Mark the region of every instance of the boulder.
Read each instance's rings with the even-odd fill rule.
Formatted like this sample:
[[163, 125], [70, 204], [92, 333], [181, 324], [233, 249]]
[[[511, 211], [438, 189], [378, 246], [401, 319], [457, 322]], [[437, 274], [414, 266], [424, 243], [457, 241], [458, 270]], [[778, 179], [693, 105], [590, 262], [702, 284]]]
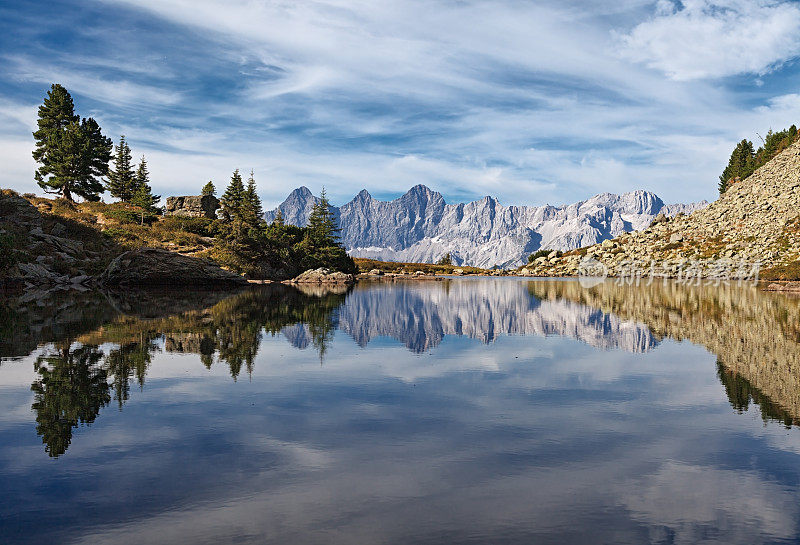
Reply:
[[338, 271], [332, 271], [326, 268], [319, 268], [314, 270], [307, 270], [288, 282], [300, 284], [349, 284], [354, 282], [354, 276], [349, 274]]
[[653, 219], [650, 226], [665, 223], [670, 220], [669, 219], [663, 212], [659, 212]]
[[379, 276], [383, 275], [383, 272], [379, 269], [375, 268], [377, 269], [372, 269], [369, 273], [370, 275]]
[[464, 274], [464, 270], [460, 268], [458, 268], [453, 270], [453, 274], [459, 276]]
[[219, 200], [214, 195], [203, 195], [201, 196], [173, 196], [166, 199], [165, 215], [170, 216], [199, 217], [203, 217], [211, 219], [215, 219], [217, 210], [220, 206]]
[[247, 284], [246, 279], [238, 274], [222, 269], [212, 261], [184, 256], [170, 251], [154, 248], [142, 248], [125, 252], [113, 260], [99, 278], [100, 283], [105, 285], [176, 286], [186, 287]]

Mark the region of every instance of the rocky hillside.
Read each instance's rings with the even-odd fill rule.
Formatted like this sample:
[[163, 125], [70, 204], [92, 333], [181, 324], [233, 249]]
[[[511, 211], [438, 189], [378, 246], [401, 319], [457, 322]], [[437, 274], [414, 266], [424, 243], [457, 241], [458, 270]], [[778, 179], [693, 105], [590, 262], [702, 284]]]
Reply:
[[86, 282], [89, 278], [102, 272], [111, 259], [122, 251], [112, 239], [77, 221], [54, 215], [42, 213], [26, 199], [11, 191], [3, 190], [0, 194], [0, 280], [21, 279], [28, 283], [37, 284], [42, 283], [79, 285]]
[[[21, 196], [10, 190], [0, 190], [0, 288], [6, 285], [77, 287], [92, 285], [101, 282], [107, 285], [132, 285], [176, 283], [184, 284], [191, 279], [200, 284], [243, 283], [243, 279], [200, 257], [214, 240], [189, 231], [201, 218], [167, 218], [152, 216], [146, 220], [124, 203], [107, 204], [96, 202], [72, 203], [64, 200]], [[116, 262], [117, 268], [106, 269]]]
[[649, 228], [568, 253], [561, 257], [540, 257], [528, 270], [532, 275], [572, 275], [578, 273], [581, 262], [586, 258], [594, 258], [605, 266], [612, 275], [625, 275], [631, 268], [629, 263], [636, 263], [638, 268], [648, 268], [653, 261], [665, 265], [658, 270], [677, 277], [691, 261], [704, 277], [719, 275], [725, 271], [738, 268], [741, 263], [760, 263], [761, 278], [794, 280], [800, 277], [800, 159], [800, 143], [795, 143], [744, 180], [731, 186], [719, 199], [708, 206], [689, 215], [679, 215], [674, 218], [659, 216]]
[[[454, 263], [485, 268], [515, 266], [524, 263], [529, 254], [541, 248], [568, 250], [596, 243], [630, 231], [646, 228], [657, 214], [662, 213], [668, 216], [701, 208], [708, 203], [666, 205], [654, 194], [644, 191], [636, 191], [619, 195], [605, 193], [574, 204], [561, 206], [504, 206], [491, 196], [469, 203], [447, 204], [442, 195], [419, 184], [399, 198], [388, 202], [376, 200], [365, 189], [343, 207], [333, 209], [342, 231], [342, 241], [352, 256], [392, 261], [431, 263], [450, 253]], [[312, 208], [319, 200], [305, 186], [293, 191], [278, 208], [266, 214], [266, 219], [271, 222], [279, 210], [287, 223], [302, 226], [306, 224]]]

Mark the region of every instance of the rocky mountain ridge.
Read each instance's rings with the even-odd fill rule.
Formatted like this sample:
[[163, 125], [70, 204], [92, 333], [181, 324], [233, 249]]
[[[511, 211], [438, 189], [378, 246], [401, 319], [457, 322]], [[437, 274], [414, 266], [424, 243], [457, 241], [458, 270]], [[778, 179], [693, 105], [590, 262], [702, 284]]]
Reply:
[[[707, 202], [666, 205], [656, 194], [640, 190], [618, 195], [606, 193], [573, 204], [560, 206], [504, 206], [495, 198], [489, 196], [469, 203], [447, 204], [441, 194], [418, 184], [396, 200], [382, 201], [373, 198], [365, 189], [344, 206], [331, 208], [341, 227], [343, 243], [351, 255], [391, 261], [420, 262], [435, 262], [448, 252], [455, 263], [488, 268], [495, 266], [506, 267], [523, 264], [529, 254], [539, 249], [569, 250], [603, 241], [626, 232], [646, 228], [660, 212], [669, 217], [679, 213], [689, 213], [706, 206]], [[302, 187], [294, 190], [278, 208], [265, 214], [266, 221], [272, 221], [280, 210], [285, 222], [299, 226], [306, 225], [312, 209], [319, 200], [308, 188]]]

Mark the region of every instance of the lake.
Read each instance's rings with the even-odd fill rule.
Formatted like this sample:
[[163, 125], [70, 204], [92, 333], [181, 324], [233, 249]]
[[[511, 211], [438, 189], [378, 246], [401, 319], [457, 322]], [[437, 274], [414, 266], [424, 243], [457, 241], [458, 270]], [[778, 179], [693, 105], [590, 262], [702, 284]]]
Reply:
[[441, 281], [362, 282], [350, 290], [267, 286], [236, 292], [58, 292], [7, 296], [0, 304], [0, 538], [3, 543], [693, 543], [794, 543], [800, 540], [800, 306], [800, 299], [735, 285], [691, 287], [674, 283], [630, 286], [608, 281], [587, 289], [575, 281], [504, 278], [461, 278]]

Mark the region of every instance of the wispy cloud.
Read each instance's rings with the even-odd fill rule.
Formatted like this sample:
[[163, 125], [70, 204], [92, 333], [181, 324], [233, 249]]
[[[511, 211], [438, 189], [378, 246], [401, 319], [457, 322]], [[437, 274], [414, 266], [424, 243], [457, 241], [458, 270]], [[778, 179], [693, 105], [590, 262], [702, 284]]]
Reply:
[[[12, 134], [29, 143], [32, 110], [52, 80], [71, 88], [82, 115], [95, 115], [109, 135], [128, 134], [136, 153], [147, 153], [158, 191], [193, 192], [208, 178], [224, 184], [233, 168], [255, 169], [264, 200], [273, 204], [300, 183], [318, 191], [323, 184], [341, 202], [365, 187], [376, 195], [392, 196], [417, 183], [427, 183], [454, 201], [494, 194], [507, 203], [563, 203], [587, 197], [593, 192], [650, 188], [669, 201], [714, 197], [716, 176], [733, 141], [794, 122], [797, 110], [788, 85], [792, 72], [798, 7], [789, 3], [685, 1], [679, 6], [633, 0], [611, 4], [601, 1], [524, 3], [507, 0], [485, 2], [320, 0], [306, 3], [197, 0], [106, 0], [83, 4], [82, 16], [93, 24], [71, 25], [72, 0], [60, 0], [50, 8], [65, 18], [49, 17], [34, 30], [26, 23], [42, 8], [34, 3], [3, 10], [0, 88], [8, 104], [20, 104]], [[31, 185], [0, 172], [0, 185]], [[721, 77], [738, 74], [760, 78], [744, 81]], [[730, 45], [735, 38], [743, 53]]]

